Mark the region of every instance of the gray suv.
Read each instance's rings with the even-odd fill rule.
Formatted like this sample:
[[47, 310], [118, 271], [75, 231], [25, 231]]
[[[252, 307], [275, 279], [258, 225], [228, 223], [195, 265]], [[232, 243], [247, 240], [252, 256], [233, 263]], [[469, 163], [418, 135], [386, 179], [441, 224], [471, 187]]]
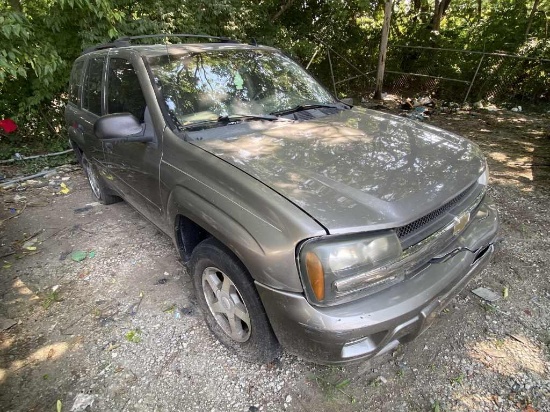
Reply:
[[345, 104], [334, 97], [305, 70], [277, 49], [206, 36], [181, 35], [194, 43], [138, 45], [134, 41], [145, 36], [126, 38], [88, 50], [75, 61], [71, 75], [66, 117], [70, 140], [88, 179], [94, 196], [106, 205], [122, 198], [173, 239], [193, 281], [197, 300], [212, 333], [230, 349], [251, 361], [268, 362], [280, 354], [280, 347], [316, 363], [347, 363], [384, 353], [420, 334], [449, 301], [488, 264], [495, 248], [498, 225], [496, 208], [486, 194], [488, 178], [487, 164], [479, 148], [470, 141], [430, 125]]

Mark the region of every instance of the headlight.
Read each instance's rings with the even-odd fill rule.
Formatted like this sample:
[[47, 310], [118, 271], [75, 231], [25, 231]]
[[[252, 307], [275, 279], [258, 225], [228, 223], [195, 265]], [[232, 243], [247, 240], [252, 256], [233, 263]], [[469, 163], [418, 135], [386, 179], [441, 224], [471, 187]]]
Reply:
[[489, 177], [489, 171], [487, 162], [485, 160], [485, 165], [484, 169], [482, 173], [478, 179], [478, 183], [482, 185], [487, 186], [488, 185]]
[[396, 270], [386, 270], [402, 257], [402, 248], [396, 234], [392, 232], [381, 232], [371, 235], [359, 234], [347, 236], [313, 239], [305, 242], [301, 247], [299, 253], [299, 266], [306, 293], [310, 301], [322, 305], [329, 305], [351, 299], [359, 292], [363, 292], [367, 289], [377, 289], [396, 279]]

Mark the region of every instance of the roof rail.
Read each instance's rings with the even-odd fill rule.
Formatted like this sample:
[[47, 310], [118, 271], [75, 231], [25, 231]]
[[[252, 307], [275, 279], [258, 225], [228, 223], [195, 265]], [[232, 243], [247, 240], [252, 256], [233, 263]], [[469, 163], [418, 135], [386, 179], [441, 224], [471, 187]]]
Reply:
[[100, 50], [119, 47], [124, 47], [129, 46], [132, 44], [131, 43], [127, 41], [122, 41], [116, 40], [110, 43], [105, 43], [94, 46], [84, 49], [84, 51], [80, 54], [82, 55], [95, 51]]
[[223, 43], [239, 43], [237, 40], [231, 39], [227, 37], [206, 35], [188, 34], [172, 34], [163, 33], [159, 34], [144, 35], [132, 36], [128, 36], [117, 39], [117, 41], [129, 41], [137, 39], [154, 38], [176, 37], [181, 38], [193, 38], [208, 39], [217, 40]]
[[212, 40], [216, 40], [222, 43], [239, 43], [239, 41], [226, 37], [205, 35], [189, 34], [174, 34], [163, 33], [159, 34], [143, 35], [121, 37], [117, 39], [110, 43], [106, 43], [93, 46], [84, 50], [82, 54], [86, 54], [94, 51], [112, 48], [122, 47], [126, 47], [131, 45], [133, 40], [151, 38], [165, 38], [169, 37], [186, 38], [208, 39]]

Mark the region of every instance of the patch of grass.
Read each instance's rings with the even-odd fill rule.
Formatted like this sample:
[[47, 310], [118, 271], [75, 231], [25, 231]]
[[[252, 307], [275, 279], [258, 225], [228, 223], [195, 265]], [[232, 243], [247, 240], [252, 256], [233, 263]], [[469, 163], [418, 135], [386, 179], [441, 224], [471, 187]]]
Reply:
[[141, 334], [141, 330], [137, 329], [136, 329], [128, 331], [125, 335], [125, 339], [130, 342], [135, 343], [139, 343], [142, 341]]
[[310, 375], [308, 379], [315, 381], [318, 386], [327, 398], [331, 399], [335, 397], [340, 393], [346, 396], [351, 403], [355, 403], [356, 401], [355, 397], [343, 390], [350, 385], [351, 381], [349, 378], [340, 376], [339, 368], [333, 367], [327, 367], [327, 368], [319, 371], [319, 373]]
[[496, 307], [493, 305], [489, 303], [482, 303], [481, 305], [484, 310], [488, 313], [495, 313], [496, 311]]
[[46, 295], [42, 303], [43, 308], [45, 309], [49, 309], [53, 303], [63, 301], [60, 297], [59, 293], [57, 290], [51, 292]]
[[462, 385], [463, 381], [464, 381], [465, 375], [463, 374], [461, 374], [454, 378], [451, 378], [450, 380], [451, 384], [457, 384]]

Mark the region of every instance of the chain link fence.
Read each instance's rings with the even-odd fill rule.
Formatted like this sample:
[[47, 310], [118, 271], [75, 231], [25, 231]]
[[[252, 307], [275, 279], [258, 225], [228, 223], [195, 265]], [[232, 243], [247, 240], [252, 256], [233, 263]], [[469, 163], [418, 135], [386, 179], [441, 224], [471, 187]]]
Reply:
[[485, 100], [493, 102], [533, 103], [550, 102], [550, 60], [502, 53], [496, 53], [415, 46], [406, 46], [394, 45], [389, 50], [386, 66], [385, 84], [389, 90], [403, 94], [432, 93], [442, 99], [458, 102]]
[[[440, 99], [460, 103], [484, 100], [496, 103], [523, 104], [530, 105], [543, 104], [546, 108], [550, 103], [550, 59], [530, 57], [503, 53], [495, 53], [420, 46], [390, 45], [387, 56], [384, 86], [384, 91], [408, 97], [419, 95], [431, 95]], [[360, 64], [352, 61], [337, 50], [321, 42], [317, 52], [317, 59], [312, 68], [315, 73], [325, 73], [319, 76], [337, 92], [354, 96], [370, 94], [374, 89], [376, 72], [377, 56], [366, 56]], [[327, 72], [331, 77], [327, 79]]]

